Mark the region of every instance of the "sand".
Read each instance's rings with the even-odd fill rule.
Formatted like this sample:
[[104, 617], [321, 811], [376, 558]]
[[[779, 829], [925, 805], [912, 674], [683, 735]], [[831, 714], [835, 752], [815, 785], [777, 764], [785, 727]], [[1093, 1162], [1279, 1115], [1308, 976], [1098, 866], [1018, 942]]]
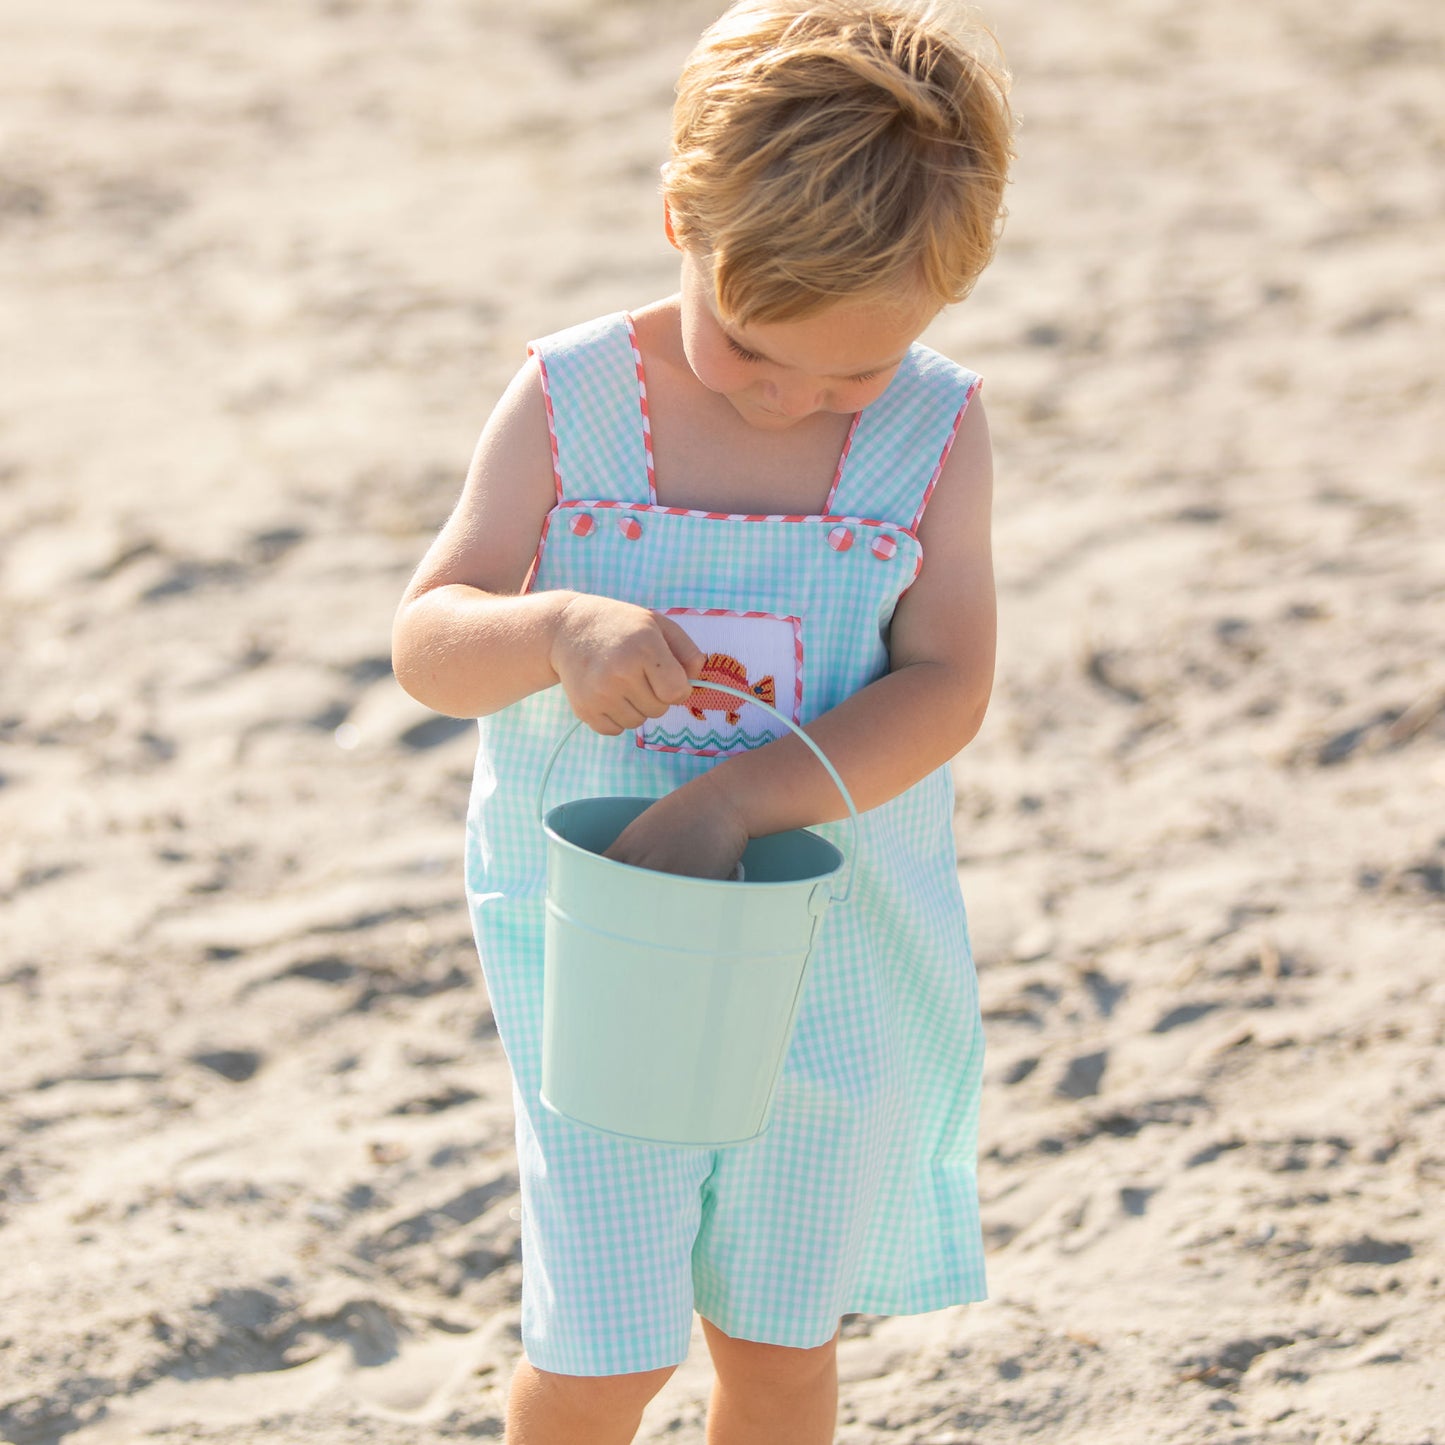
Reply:
[[[258, 0], [231, 8], [154, 0], [8, 0], [0, 33], [0, 1151], [0, 1439], [19, 1445], [173, 1442], [434, 1442], [501, 1436], [505, 1384], [519, 1353], [518, 1195], [507, 1077], [461, 904], [460, 843], [473, 733], [404, 698], [388, 673], [389, 618], [411, 569], [454, 500], [477, 430], [529, 337], [672, 289], [655, 188], [675, 67], [713, 5], [639, 0]], [[957, 762], [959, 870], [970, 905], [990, 1044], [981, 1169], [993, 1299], [921, 1317], [846, 1321], [839, 1442], [1006, 1445], [1024, 1441], [1420, 1445], [1445, 1439], [1445, 1037], [1445, 562], [1440, 361], [1445, 302], [1445, 26], [1435, 0], [1000, 2], [993, 15], [1017, 73], [1021, 158], [998, 262], [929, 339], [982, 372], [998, 458], [999, 679], [986, 727]], [[638, 1438], [698, 1445], [711, 1373], [699, 1336]]]

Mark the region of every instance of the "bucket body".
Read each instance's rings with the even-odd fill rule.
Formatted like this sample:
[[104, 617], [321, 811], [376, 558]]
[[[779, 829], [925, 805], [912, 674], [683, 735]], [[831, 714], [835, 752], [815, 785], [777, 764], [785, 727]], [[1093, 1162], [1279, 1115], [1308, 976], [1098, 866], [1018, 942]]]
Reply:
[[804, 986], [809, 954], [844, 856], [830, 842], [804, 829], [751, 840], [743, 856], [744, 881], [706, 881], [637, 868], [600, 855], [654, 798], [598, 797], [561, 804], [545, 814], [548, 857], [542, 1082], [543, 1104], [574, 1121], [629, 1140], [716, 1149], [746, 1142], [765, 1130]]

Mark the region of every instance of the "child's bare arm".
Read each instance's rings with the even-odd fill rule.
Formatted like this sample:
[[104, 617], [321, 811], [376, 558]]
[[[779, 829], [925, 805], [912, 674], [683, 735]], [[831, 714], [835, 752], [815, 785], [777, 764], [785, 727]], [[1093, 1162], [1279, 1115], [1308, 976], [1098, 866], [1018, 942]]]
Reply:
[[536, 362], [529, 362], [508, 388], [481, 435], [459, 503], [420, 564], [400, 604], [393, 627], [393, 664], [399, 683], [416, 698], [437, 711], [461, 717], [485, 715], [561, 681], [578, 716], [602, 733], [618, 733], [684, 699], [689, 692], [688, 668], [701, 664], [701, 654], [675, 622], [629, 603], [568, 591], [521, 594], [547, 514], [556, 499], [544, 398]]
[[[808, 730], [838, 768], [862, 810], [892, 798], [956, 755], [978, 733], [991, 692], [995, 657], [996, 611], [991, 551], [992, 464], [986, 418], [976, 397], [969, 407], [920, 528], [925, 560], [918, 580], [897, 605], [890, 636], [890, 673], [811, 724]], [[835, 819], [845, 811], [832, 782], [798, 739], [790, 738], [757, 753], [734, 758], [717, 771], [717, 779], [744, 809], [750, 835]]]
[[[990, 541], [992, 469], [986, 420], [976, 399], [970, 406], [920, 529], [926, 559], [919, 579], [899, 603], [890, 634], [891, 672], [808, 725], [807, 730], [836, 765], [861, 811], [889, 800], [953, 757], [976, 735], [993, 685], [996, 615]], [[723, 876], [732, 865], [737, 840], [840, 818], [846, 811], [834, 784], [800, 740], [790, 735], [756, 751], [733, 756], [644, 813], [609, 853], [642, 866]]]

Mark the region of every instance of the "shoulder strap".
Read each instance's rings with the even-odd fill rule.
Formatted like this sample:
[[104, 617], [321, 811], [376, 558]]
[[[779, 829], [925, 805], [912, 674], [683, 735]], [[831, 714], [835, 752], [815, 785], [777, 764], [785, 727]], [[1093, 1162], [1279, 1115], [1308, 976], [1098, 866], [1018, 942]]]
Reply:
[[885, 393], [861, 413], [828, 510], [837, 515], [862, 516], [917, 529], [969, 403], [982, 382], [977, 375], [921, 344], [913, 345]]
[[546, 399], [558, 500], [649, 501], [653, 491], [651, 446], [640, 362], [628, 314], [619, 312], [530, 342], [528, 352], [539, 360]]

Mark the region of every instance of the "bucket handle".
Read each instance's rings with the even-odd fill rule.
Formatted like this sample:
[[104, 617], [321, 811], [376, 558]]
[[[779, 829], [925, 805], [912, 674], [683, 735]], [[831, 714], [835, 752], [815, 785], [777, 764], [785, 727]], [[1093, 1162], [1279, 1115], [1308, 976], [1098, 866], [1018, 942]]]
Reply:
[[[845, 902], [851, 891], [853, 874], [859, 843], [859, 817], [852, 796], [835, 767], [815, 741], [799, 726], [777, 709], [747, 692], [727, 684], [709, 680], [705, 685], [706, 690], [728, 693], [756, 706], [786, 726], [807, 746], [822, 765], [837, 788], [847, 808], [851, 827], [851, 848], [848, 857], [848, 881], [842, 891], [833, 894], [833, 902]], [[583, 724], [579, 719], [562, 736], [554, 747], [545, 765], [537, 795], [537, 810], [540, 817], [545, 817], [545, 793], [552, 771], [563, 749]]]

